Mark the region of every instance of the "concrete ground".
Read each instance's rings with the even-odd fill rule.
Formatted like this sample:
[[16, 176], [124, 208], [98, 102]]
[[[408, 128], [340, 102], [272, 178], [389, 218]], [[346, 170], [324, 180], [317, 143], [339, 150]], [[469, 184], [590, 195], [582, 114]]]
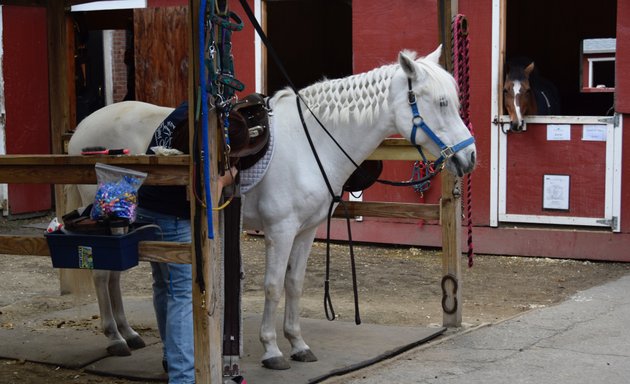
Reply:
[[[626, 327], [630, 318], [630, 274], [619, 279], [578, 293], [558, 305], [533, 310], [501, 322], [465, 330], [445, 330], [441, 328], [393, 327], [306, 319], [303, 324], [304, 336], [320, 359], [317, 363], [293, 363], [289, 371], [271, 371], [261, 368], [259, 361], [262, 351], [257, 338], [259, 315], [245, 316], [245, 349], [241, 364], [242, 373], [249, 383], [309, 383], [322, 382], [327, 384], [422, 383], [452, 384], [537, 383], [630, 383], [630, 333]], [[165, 380], [161, 367], [161, 345], [159, 339], [147, 338], [148, 347], [134, 352], [131, 357], [110, 357], [105, 353], [106, 339], [94, 326], [79, 329], [49, 324], [70, 324], [72, 318], [90, 319], [98, 310], [94, 304], [42, 315], [23, 324], [17, 324], [11, 329], [0, 329], [0, 357], [48, 363], [101, 374], [140, 379]], [[151, 299], [147, 298], [131, 298], [125, 305], [130, 322], [140, 329], [155, 327]], [[282, 340], [281, 349], [288, 354], [289, 346]]]
[[[244, 353], [239, 362], [241, 373], [250, 383], [263, 384], [321, 382], [327, 378], [364, 367], [415, 347], [442, 334], [446, 330], [441, 327], [410, 327], [363, 324], [359, 326], [349, 322], [308, 319], [302, 319], [303, 336], [320, 360], [312, 363], [291, 362], [291, 369], [284, 371], [274, 371], [263, 368], [260, 362], [263, 350], [258, 338], [260, 315], [246, 315], [243, 320]], [[162, 355], [162, 344], [157, 337], [144, 336], [147, 347], [135, 351], [128, 357], [108, 356], [106, 351], [107, 341], [93, 317], [99, 311], [95, 303], [41, 315], [7, 329], [0, 329], [0, 358], [4, 358], [49, 364], [66, 368], [79, 369], [95, 374], [137, 380], [167, 381], [161, 365]], [[143, 329], [156, 329], [155, 317], [150, 296], [125, 299], [126, 313], [130, 323], [142, 334]], [[279, 345], [285, 356], [290, 356], [290, 345], [282, 336], [281, 324], [278, 320]]]
[[623, 383], [630, 383], [630, 332], [627, 327], [630, 320], [630, 275], [615, 281], [583, 291], [557, 306], [533, 310], [500, 323], [446, 336], [391, 359], [354, 373], [325, 381], [328, 384], [338, 383], [351, 384], [417, 383], [447, 384], [542, 383], [564, 384]]

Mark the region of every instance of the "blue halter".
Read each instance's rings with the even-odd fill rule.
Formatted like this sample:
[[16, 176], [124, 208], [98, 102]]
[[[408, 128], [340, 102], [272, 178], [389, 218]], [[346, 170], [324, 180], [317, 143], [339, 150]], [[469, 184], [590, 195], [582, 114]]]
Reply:
[[440, 149], [440, 157], [434, 161], [433, 168], [436, 170], [443, 168], [445, 161], [459, 151], [475, 142], [474, 137], [471, 137], [455, 145], [450, 147], [444, 144], [441, 139], [437, 136], [425, 122], [421, 115], [420, 115], [415, 95], [412, 89], [411, 79], [408, 79], [408, 85], [409, 89], [408, 94], [408, 101], [413, 113], [412, 122], [413, 125], [410, 137], [410, 141], [418, 150], [424, 162], [426, 162], [426, 158], [420, 146], [415, 142], [416, 133], [418, 128], [421, 128], [424, 132]]

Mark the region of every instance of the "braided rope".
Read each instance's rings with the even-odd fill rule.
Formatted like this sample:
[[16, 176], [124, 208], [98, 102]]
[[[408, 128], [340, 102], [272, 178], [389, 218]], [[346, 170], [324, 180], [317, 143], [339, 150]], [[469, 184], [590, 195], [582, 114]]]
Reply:
[[[469, 79], [469, 41], [467, 27], [467, 21], [464, 15], [459, 14], [454, 17], [452, 22], [453, 54], [453, 60], [454, 76], [458, 84], [460, 97], [460, 116], [474, 137], [474, 131], [470, 117], [470, 99], [469, 90], [470, 86]], [[467, 254], [469, 267], [473, 266], [474, 251], [472, 235], [472, 174], [468, 174], [466, 188], [466, 210], [467, 232], [467, 243], [468, 247]]]

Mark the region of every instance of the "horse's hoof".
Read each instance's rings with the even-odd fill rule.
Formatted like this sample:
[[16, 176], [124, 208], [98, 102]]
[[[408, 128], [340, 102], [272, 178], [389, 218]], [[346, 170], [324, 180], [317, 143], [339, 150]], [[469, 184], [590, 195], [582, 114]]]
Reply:
[[146, 347], [146, 345], [142, 338], [139, 336], [135, 336], [129, 339], [126, 339], [126, 342], [129, 348], [133, 349], [131, 350], [140, 349]]
[[295, 361], [304, 362], [314, 362], [318, 360], [317, 358], [310, 349], [308, 349], [296, 353], [292, 355], [291, 354], [291, 359]]
[[125, 342], [118, 342], [120, 343], [113, 344], [107, 347], [107, 351], [110, 355], [117, 356], [130, 356], [131, 354], [131, 350]]
[[281, 356], [276, 356], [278, 357], [273, 357], [262, 361], [262, 365], [266, 368], [274, 370], [285, 370], [290, 368], [290, 366], [288, 362]]

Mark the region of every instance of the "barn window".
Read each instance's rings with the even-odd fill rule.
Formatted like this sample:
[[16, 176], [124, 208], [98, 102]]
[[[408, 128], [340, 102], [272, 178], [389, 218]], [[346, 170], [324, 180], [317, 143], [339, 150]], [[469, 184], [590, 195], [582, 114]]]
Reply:
[[599, 39], [586, 39], [582, 41], [581, 64], [581, 68], [582, 74], [581, 78], [582, 92], [614, 92], [615, 84], [615, 61], [616, 39], [612, 38], [601, 38]]

